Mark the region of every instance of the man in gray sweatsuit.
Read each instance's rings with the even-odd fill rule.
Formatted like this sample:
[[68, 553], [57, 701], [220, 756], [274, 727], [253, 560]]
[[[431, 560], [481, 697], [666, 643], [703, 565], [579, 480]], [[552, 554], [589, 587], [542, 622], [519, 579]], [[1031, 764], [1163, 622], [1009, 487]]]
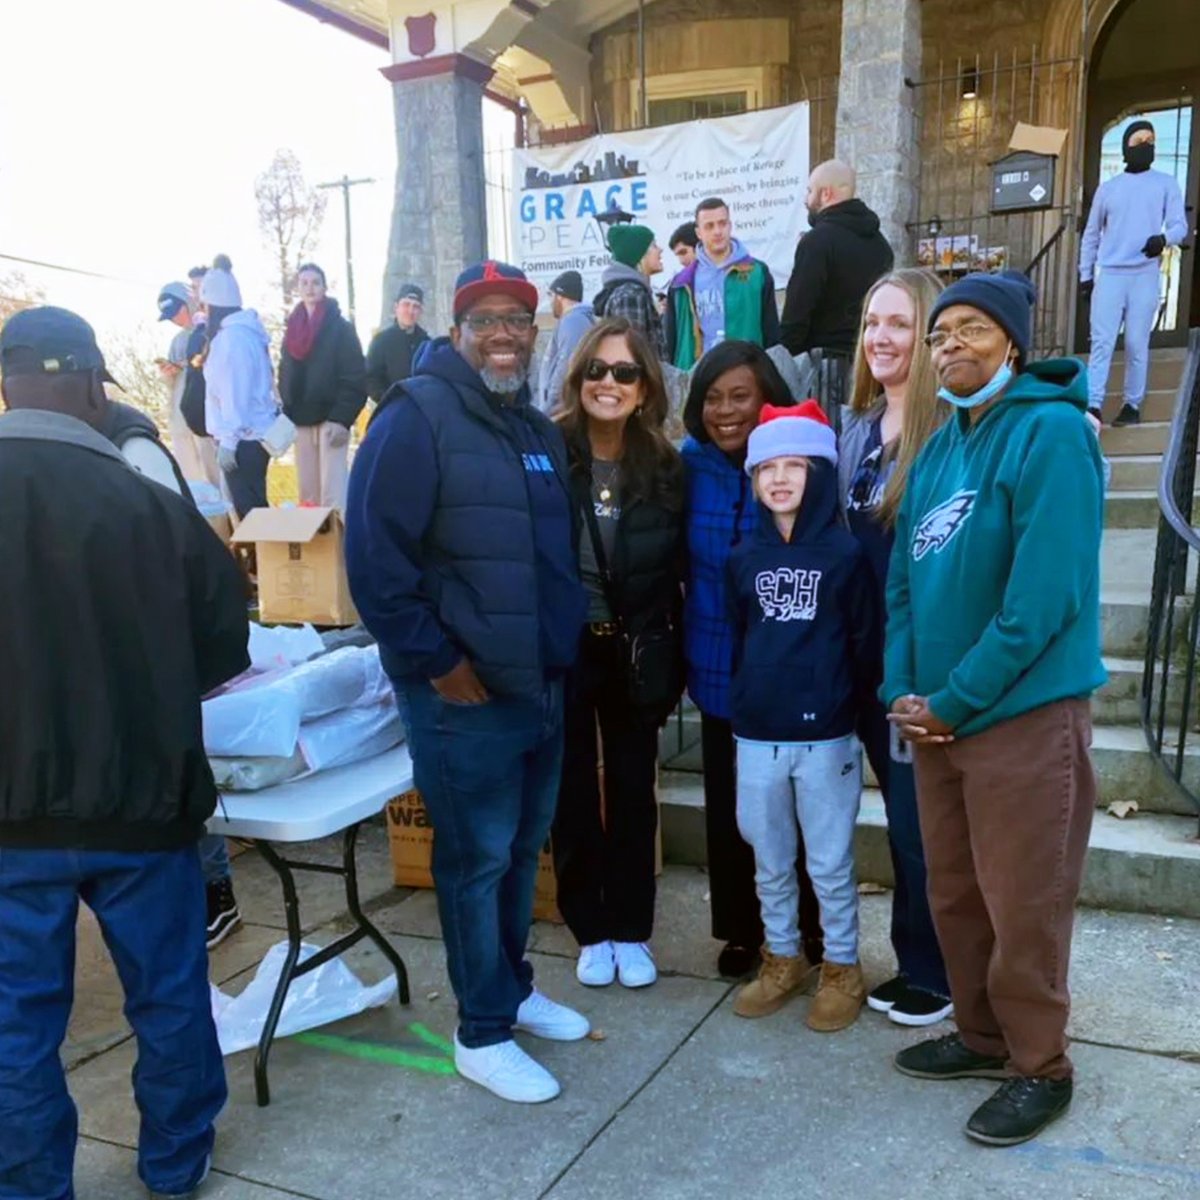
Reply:
[[560, 274], [549, 286], [553, 314], [557, 324], [540, 369], [540, 386], [538, 390], [538, 407], [547, 414], [553, 414], [561, 404], [562, 392], [571, 358], [575, 348], [595, 320], [592, 305], [583, 303], [583, 282], [579, 271], [569, 270]]

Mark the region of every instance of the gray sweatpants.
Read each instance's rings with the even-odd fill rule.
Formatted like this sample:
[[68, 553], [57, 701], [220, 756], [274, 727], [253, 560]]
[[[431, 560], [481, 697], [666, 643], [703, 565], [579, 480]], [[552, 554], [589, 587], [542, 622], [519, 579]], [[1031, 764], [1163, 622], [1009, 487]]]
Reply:
[[798, 846], [797, 827], [803, 832], [807, 868], [819, 901], [826, 960], [845, 965], [858, 960], [858, 904], [853, 845], [862, 787], [862, 752], [855, 735], [831, 741], [776, 744], [737, 739], [737, 823], [742, 836], [754, 851], [756, 885], [768, 949], [776, 955], [795, 956], [801, 951], [798, 923], [799, 884], [795, 867]]

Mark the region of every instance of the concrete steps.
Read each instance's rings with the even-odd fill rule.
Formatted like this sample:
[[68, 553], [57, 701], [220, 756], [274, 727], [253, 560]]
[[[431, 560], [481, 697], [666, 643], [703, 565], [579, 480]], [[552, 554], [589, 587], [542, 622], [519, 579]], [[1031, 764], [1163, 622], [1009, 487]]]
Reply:
[[1166, 448], [1170, 425], [1167, 421], [1152, 421], [1144, 420], [1141, 424], [1116, 428], [1107, 425], [1102, 428], [1100, 435], [1102, 448], [1106, 456], [1111, 457], [1126, 455], [1162, 455]]
[[[1200, 918], [1200, 842], [1196, 838], [1195, 818], [1141, 813], [1121, 821], [1098, 810], [1094, 822], [1080, 900], [1083, 905], [1120, 911], [1154, 913]], [[664, 857], [671, 862], [702, 865], [706, 860], [702, 787], [698, 775], [664, 772], [660, 784]], [[893, 880], [882, 797], [876, 789], [868, 789], [864, 794], [856, 834], [856, 855], [860, 880], [892, 886]]]
[[[1178, 388], [1177, 383], [1176, 386], [1154, 390], [1147, 390], [1141, 409], [1142, 420], [1148, 422], [1170, 422], [1173, 418]], [[1106, 423], [1111, 422], [1119, 412], [1123, 404], [1122, 392], [1110, 390], [1107, 394], [1102, 408], [1103, 418]]]
[[1129, 491], [1142, 492], [1156, 492], [1162, 467], [1162, 455], [1147, 454], [1145, 455], [1122, 455], [1111, 458], [1112, 474], [1109, 490], [1109, 498], [1118, 493]]

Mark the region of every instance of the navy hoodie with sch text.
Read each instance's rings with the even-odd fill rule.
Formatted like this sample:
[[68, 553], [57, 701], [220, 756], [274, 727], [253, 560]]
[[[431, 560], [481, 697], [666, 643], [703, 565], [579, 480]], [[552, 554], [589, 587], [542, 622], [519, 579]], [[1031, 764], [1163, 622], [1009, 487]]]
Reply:
[[836, 472], [827, 462], [813, 458], [791, 540], [785, 543], [765, 505], [761, 507], [756, 533], [733, 550], [727, 567], [730, 616], [736, 632], [732, 703], [732, 732], [742, 739], [772, 742], [817, 742], [838, 739], [855, 731], [860, 711], [879, 682], [881, 655], [877, 590], [868, 559], [856, 539], [839, 522]]

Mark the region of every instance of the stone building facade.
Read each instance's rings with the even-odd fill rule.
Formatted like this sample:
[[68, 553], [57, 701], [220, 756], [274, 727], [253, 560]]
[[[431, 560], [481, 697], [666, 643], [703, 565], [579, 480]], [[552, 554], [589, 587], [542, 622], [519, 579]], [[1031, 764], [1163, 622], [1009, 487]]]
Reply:
[[[520, 112], [522, 136], [535, 143], [809, 101], [812, 161], [837, 154], [857, 167], [861, 197], [877, 211], [901, 261], [930, 260], [952, 275], [970, 265], [1033, 267], [1043, 296], [1038, 335], [1044, 349], [1063, 349], [1074, 340], [1075, 270], [1080, 223], [1099, 177], [1102, 135], [1115, 122], [1134, 112], [1164, 111], [1173, 105], [1189, 122], [1200, 93], [1200, 16], [1196, 0], [642, 0], [431, 0], [350, 0], [283, 0], [390, 49], [399, 159], [389, 281], [410, 276], [432, 279], [433, 324], [446, 323], [450, 283], [460, 263], [482, 254], [486, 236], [480, 108], [485, 94]], [[1052, 206], [1040, 213], [1000, 216], [991, 212], [992, 164], [1004, 157], [1017, 122], [1067, 131], [1057, 158]], [[1188, 250], [1179, 265], [1174, 335], [1200, 319], [1195, 251]], [[1200, 116], [1183, 154], [1191, 205], [1200, 190]]]

